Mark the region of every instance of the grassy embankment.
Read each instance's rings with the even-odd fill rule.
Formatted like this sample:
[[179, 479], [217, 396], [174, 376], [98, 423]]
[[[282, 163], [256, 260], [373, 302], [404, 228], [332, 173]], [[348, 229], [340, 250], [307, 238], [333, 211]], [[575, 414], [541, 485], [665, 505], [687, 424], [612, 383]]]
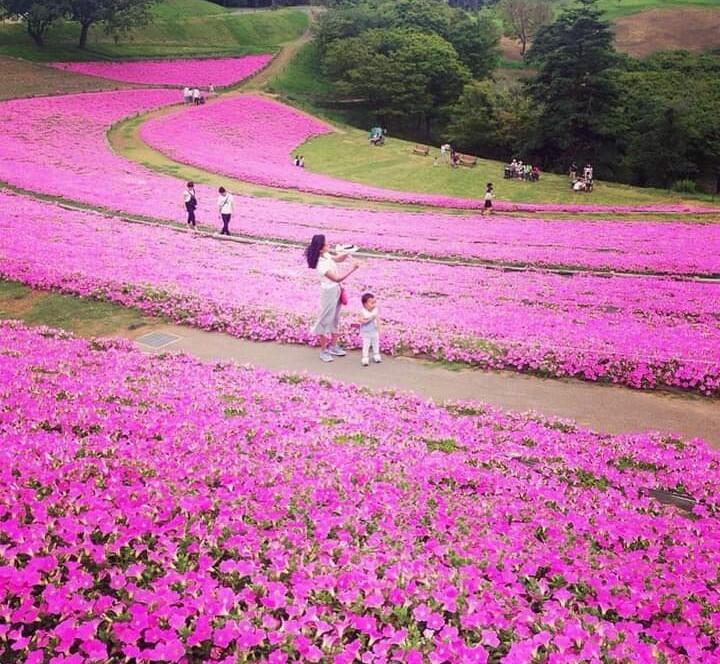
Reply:
[[0, 320], [19, 319], [30, 325], [44, 325], [69, 331], [84, 336], [99, 336], [116, 335], [133, 337], [147, 332], [149, 327], [159, 321], [146, 317], [138, 310], [95, 300], [33, 290], [17, 282], [0, 280]]
[[290, 9], [262, 12], [235, 12], [205, 0], [164, 0], [152, 9], [154, 21], [117, 43], [98, 26], [91, 28], [87, 49], [81, 50], [76, 47], [79, 29], [78, 23], [59, 22], [50, 30], [45, 48], [38, 48], [27, 35], [22, 24], [11, 22], [0, 23], [0, 54], [36, 61], [89, 60], [112, 58], [183, 57], [230, 55], [276, 51], [281, 44], [297, 38], [306, 30], [309, 19], [303, 11]]

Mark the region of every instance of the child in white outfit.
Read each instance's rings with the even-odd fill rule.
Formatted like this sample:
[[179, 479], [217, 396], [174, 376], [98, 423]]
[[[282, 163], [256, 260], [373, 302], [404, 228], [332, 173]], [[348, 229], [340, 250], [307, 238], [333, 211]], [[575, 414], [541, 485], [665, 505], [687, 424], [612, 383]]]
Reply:
[[369, 353], [371, 346], [373, 351], [373, 360], [376, 364], [382, 362], [379, 343], [379, 330], [378, 311], [374, 295], [370, 293], [364, 293], [361, 299], [362, 305], [362, 322], [359, 329], [362, 339], [362, 366], [369, 366]]

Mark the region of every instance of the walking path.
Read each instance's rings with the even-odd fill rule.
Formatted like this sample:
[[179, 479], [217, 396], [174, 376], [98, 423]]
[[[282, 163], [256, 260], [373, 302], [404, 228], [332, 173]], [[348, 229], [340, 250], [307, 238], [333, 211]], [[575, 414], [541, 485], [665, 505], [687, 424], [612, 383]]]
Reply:
[[[546, 379], [508, 372], [485, 372], [469, 369], [453, 370], [438, 364], [400, 357], [385, 357], [383, 364], [361, 367], [359, 351], [354, 351], [330, 364], [320, 363], [317, 349], [301, 346], [245, 341], [224, 334], [205, 332], [191, 328], [164, 324], [153, 328], [152, 332], [174, 335], [178, 340], [157, 350], [138, 342], [138, 346], [148, 352], [182, 351], [204, 360], [232, 360], [242, 363], [249, 363], [275, 371], [310, 372], [375, 389], [396, 389], [413, 392], [437, 402], [449, 400], [472, 400], [484, 402], [503, 409], [522, 412], [532, 410], [548, 415], [571, 419], [594, 430], [615, 434], [655, 430], [688, 438], [699, 437], [720, 448], [720, 405], [717, 401], [696, 396], [663, 392], [637, 391], [616, 386], [569, 380]], [[149, 329], [143, 328], [138, 334], [146, 335]]]

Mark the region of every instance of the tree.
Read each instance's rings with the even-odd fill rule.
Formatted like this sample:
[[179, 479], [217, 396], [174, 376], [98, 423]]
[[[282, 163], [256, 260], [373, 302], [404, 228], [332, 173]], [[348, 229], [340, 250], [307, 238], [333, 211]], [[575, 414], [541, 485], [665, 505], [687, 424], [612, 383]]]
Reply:
[[508, 36], [518, 39], [521, 43], [521, 55], [525, 55], [528, 42], [535, 35], [539, 28], [550, 23], [553, 17], [552, 5], [546, 0], [502, 0], [499, 6]]
[[155, 0], [68, 0], [70, 15], [72, 19], [80, 23], [81, 28], [78, 44], [79, 48], [85, 48], [90, 26], [104, 22], [107, 32], [127, 32], [133, 28], [146, 24], [150, 18], [148, 10]]
[[717, 190], [720, 171], [720, 90], [716, 84], [720, 73], [720, 59], [714, 56], [676, 52], [657, 54], [642, 61], [627, 61], [625, 71], [617, 72], [618, 84], [624, 105], [621, 110], [629, 126], [625, 134], [627, 141], [623, 163], [626, 179], [635, 184], [668, 187], [678, 180], [694, 178], [711, 191]]
[[440, 116], [446, 107], [457, 99], [470, 75], [452, 45], [439, 36], [409, 30], [378, 29], [366, 31], [359, 37], [334, 41], [328, 48], [323, 59], [323, 68], [326, 75], [335, 81], [339, 92], [348, 96], [360, 99], [383, 120], [394, 118], [403, 122], [414, 121], [429, 134], [433, 120]]
[[466, 151], [492, 158], [507, 159], [510, 154], [521, 152], [528, 128], [532, 123], [532, 114], [528, 99], [518, 90], [505, 91], [499, 89], [489, 81], [472, 81], [465, 86], [461, 96], [452, 108], [450, 121], [445, 131], [445, 136], [448, 141]]
[[470, 70], [475, 78], [482, 79], [490, 77], [497, 66], [499, 55], [498, 49], [500, 34], [492, 20], [487, 16], [471, 17], [464, 12], [458, 11], [455, 19], [451, 23], [445, 37], [455, 48], [462, 61]]
[[594, 0], [578, 0], [578, 5], [564, 10], [556, 22], [539, 30], [527, 58], [540, 67], [537, 76], [529, 83], [529, 91], [535, 106], [543, 112], [533, 134], [532, 146], [534, 152], [547, 165], [564, 168], [569, 161], [581, 159], [593, 161], [607, 173], [618, 164], [619, 158], [616, 142], [622, 126], [618, 111], [620, 96], [611, 71], [618, 59], [613, 47], [613, 36], [608, 24], [602, 21]]
[[55, 21], [62, 17], [67, 8], [64, 0], [0, 0], [0, 6], [7, 15], [14, 18], [18, 18], [25, 23], [28, 34], [38, 46], [42, 47], [48, 30]]

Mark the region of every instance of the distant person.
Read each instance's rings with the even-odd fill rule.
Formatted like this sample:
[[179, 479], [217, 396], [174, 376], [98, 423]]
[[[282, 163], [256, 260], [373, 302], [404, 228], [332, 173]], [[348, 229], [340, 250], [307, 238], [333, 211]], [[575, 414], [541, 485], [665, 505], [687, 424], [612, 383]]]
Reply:
[[320, 337], [320, 344], [321, 348], [320, 359], [325, 362], [332, 362], [335, 357], [345, 356], [346, 352], [337, 343], [337, 333], [341, 308], [343, 301], [343, 291], [341, 284], [360, 267], [356, 263], [352, 263], [349, 270], [341, 275], [337, 264], [343, 262], [348, 258], [348, 254], [338, 254], [334, 256], [329, 251], [325, 236], [317, 233], [312, 239], [305, 251], [306, 260], [309, 268], [316, 270], [320, 278], [321, 301], [320, 313], [315, 323], [311, 329], [312, 334]]
[[361, 314], [361, 323], [359, 329], [362, 340], [362, 355], [361, 362], [362, 366], [369, 366], [369, 353], [372, 348], [373, 354], [373, 360], [376, 364], [382, 362], [382, 358], [380, 354], [379, 335], [379, 326], [378, 311], [375, 296], [371, 293], [364, 293], [361, 298], [362, 307]]
[[192, 101], [192, 92], [189, 87], [185, 86], [183, 90], [183, 99], [185, 104], [190, 104]]
[[578, 167], [576, 163], [572, 162], [570, 166], [568, 175], [570, 180], [574, 183], [577, 179], [577, 175]]
[[540, 177], [540, 170], [538, 166], [537, 165], [533, 165], [532, 167], [532, 171], [531, 176], [532, 181], [539, 181]]
[[457, 168], [459, 165], [460, 157], [459, 159], [459, 154], [453, 149], [451, 149], [450, 158], [450, 164], [452, 168]]
[[293, 160], [293, 162], [294, 166], [299, 167], [300, 158], [299, 155], [296, 155]]
[[583, 177], [586, 182], [587, 183], [592, 182], [593, 178], [593, 168], [591, 164], [587, 163], [584, 168], [583, 173]]
[[218, 204], [219, 212], [222, 220], [223, 226], [220, 232], [221, 235], [230, 235], [229, 229], [229, 225], [234, 209], [234, 203], [232, 195], [222, 186], [219, 189]]
[[305, 159], [303, 155], [300, 155], [298, 162], [298, 166], [301, 168], [304, 168], [305, 164]]
[[199, 105], [200, 104], [201, 94], [199, 88], [195, 87], [192, 91], [192, 99], [195, 105]]
[[482, 215], [488, 215], [492, 214], [493, 203], [494, 195], [495, 197], [493, 183], [487, 183], [486, 190], [484, 197], [484, 206], [482, 211]]
[[195, 211], [198, 206], [196, 194], [194, 188], [194, 183], [191, 181], [187, 183], [184, 193], [184, 202], [187, 213], [187, 223], [192, 229], [196, 229], [196, 224]]
[[576, 180], [573, 184], [572, 188], [574, 192], [579, 192], [586, 191], [587, 187], [586, 182], [582, 179], [576, 179]]
[[209, 87], [209, 95], [214, 95], [215, 93], [215, 89], [213, 84], [210, 84]]
[[451, 145], [447, 143], [441, 145], [440, 150], [440, 160], [443, 162], [448, 163], [452, 149]]
[[532, 169], [532, 165], [528, 163], [526, 163], [524, 169], [524, 178], [526, 181], [530, 181], [531, 177]]

